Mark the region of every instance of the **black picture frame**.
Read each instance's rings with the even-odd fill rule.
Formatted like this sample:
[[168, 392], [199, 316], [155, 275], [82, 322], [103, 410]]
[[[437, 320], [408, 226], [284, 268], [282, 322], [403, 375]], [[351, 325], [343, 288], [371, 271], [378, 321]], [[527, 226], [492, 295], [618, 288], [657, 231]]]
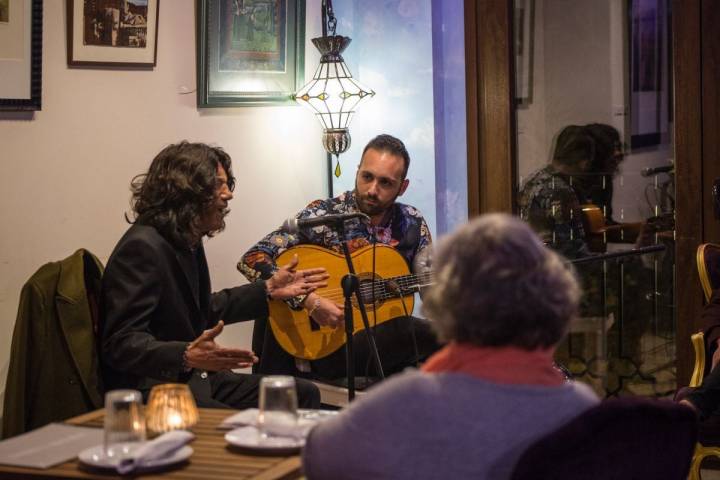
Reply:
[[[89, 2], [90, 6], [95, 5], [98, 11], [87, 11], [88, 5], [82, 0], [66, 0], [67, 34], [67, 66], [78, 68], [152, 69], [156, 65], [157, 57], [157, 46], [160, 0], [148, 0], [144, 9], [136, 12], [143, 22], [139, 25], [131, 23], [123, 23], [122, 13], [115, 8], [115, 16], [108, 16], [107, 7], [104, 15], [95, 2]], [[102, 35], [96, 31], [94, 36], [90, 21], [98, 27], [105, 27], [100, 31], [107, 34]], [[115, 23], [111, 30], [116, 34], [110, 35], [111, 28], [106, 25]], [[125, 31], [132, 32], [123, 35]]]
[[[196, 0], [197, 38], [197, 107], [202, 108], [294, 104], [292, 96], [304, 83], [305, 9], [305, 0], [245, 0], [239, 3], [235, 0]], [[258, 45], [255, 50], [251, 49], [254, 44]]]
[[513, 0], [514, 26], [514, 46], [515, 68], [515, 98], [516, 106], [521, 107], [527, 107], [532, 103], [533, 97], [533, 68], [534, 28], [535, 0]]
[[[17, 41], [22, 42], [22, 52], [29, 52], [29, 58], [24, 53], [20, 63], [17, 58], [6, 59], [0, 58], [0, 111], [40, 111], [42, 105], [41, 98], [42, 76], [42, 36], [43, 14], [43, 0], [31, 0], [29, 12], [23, 10], [23, 17], [17, 20], [25, 23], [25, 30], [29, 30], [30, 34], [24, 38], [18, 38]], [[16, 93], [19, 89], [26, 90], [24, 85], [30, 85], [26, 95]], [[13, 19], [11, 10], [8, 23], [12, 23]], [[2, 65], [7, 62], [8, 66]], [[12, 68], [8, 67], [12, 64]]]

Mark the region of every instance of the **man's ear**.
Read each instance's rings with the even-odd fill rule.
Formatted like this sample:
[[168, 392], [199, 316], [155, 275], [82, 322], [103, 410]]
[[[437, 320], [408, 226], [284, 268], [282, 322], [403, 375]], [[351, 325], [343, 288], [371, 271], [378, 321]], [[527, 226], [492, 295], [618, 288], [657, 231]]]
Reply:
[[403, 195], [403, 194], [409, 185], [409, 178], [408, 180], [407, 178], [403, 180], [401, 186], [399, 190], [398, 195], [399, 196]]

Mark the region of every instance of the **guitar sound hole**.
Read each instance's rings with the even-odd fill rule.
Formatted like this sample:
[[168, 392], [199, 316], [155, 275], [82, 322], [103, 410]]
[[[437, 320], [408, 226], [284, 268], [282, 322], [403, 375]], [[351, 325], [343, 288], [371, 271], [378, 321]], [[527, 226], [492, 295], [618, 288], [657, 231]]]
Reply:
[[309, 317], [311, 331], [316, 331], [320, 329], [320, 325], [317, 323], [313, 317]]
[[[381, 306], [384, 300], [388, 295], [381, 277], [375, 275], [375, 282], [373, 282], [371, 273], [362, 273], [359, 274], [361, 297], [365, 306], [366, 310], [371, 311]], [[358, 309], [357, 301], [354, 296], [352, 301], [354, 308]], [[375, 298], [375, 302], [373, 305], [373, 298]], [[373, 285], [375, 290], [373, 293]]]

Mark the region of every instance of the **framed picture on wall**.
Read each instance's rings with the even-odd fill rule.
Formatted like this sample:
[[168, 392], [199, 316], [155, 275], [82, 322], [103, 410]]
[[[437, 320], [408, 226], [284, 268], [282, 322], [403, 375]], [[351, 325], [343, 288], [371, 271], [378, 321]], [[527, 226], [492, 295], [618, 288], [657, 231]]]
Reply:
[[0, 0], [0, 111], [32, 111], [41, 110], [42, 46], [43, 0]]
[[669, 22], [669, 0], [629, 0], [628, 5], [629, 10], [630, 84], [630, 132], [632, 149], [652, 147], [669, 141], [671, 105], [671, 68], [668, 61], [670, 45], [668, 28]]
[[534, 0], [514, 0], [514, 37], [516, 102], [518, 106], [526, 106], [532, 103], [533, 69], [533, 47], [534, 25]]
[[226, 107], [291, 104], [293, 93], [303, 85], [304, 76], [305, 0], [197, 0], [197, 107]]
[[152, 68], [156, 65], [159, 0], [67, 0], [67, 62], [70, 67], [113, 67], [136, 68]]

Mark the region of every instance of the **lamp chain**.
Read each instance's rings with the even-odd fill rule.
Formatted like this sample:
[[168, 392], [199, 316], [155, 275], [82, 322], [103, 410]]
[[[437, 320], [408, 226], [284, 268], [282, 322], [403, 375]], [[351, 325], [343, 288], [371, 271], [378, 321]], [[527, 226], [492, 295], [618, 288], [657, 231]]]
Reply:
[[332, 4], [332, 0], [326, 0], [326, 5], [328, 18], [327, 25], [331, 33], [331, 36], [335, 36], [336, 32], [336, 28], [337, 22], [333, 9]]

